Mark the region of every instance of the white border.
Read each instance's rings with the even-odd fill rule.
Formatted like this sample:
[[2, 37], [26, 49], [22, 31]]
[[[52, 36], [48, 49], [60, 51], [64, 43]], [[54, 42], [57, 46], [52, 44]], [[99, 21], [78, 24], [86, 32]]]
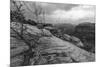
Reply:
[[[1, 0], [0, 5], [1, 10], [0, 11], [0, 21], [1, 19], [0, 24], [0, 67], [8, 67], [10, 62], [9, 63], [10, 59], [9, 60], [10, 56], [10, 49], [9, 45], [10, 47], [10, 43], [9, 39], [10, 41], [10, 35], [9, 37], [10, 33], [10, 29], [8, 28], [10, 28], [9, 24], [10, 26], [9, 22], [9, 18], [10, 14], [9, 16], [10, 8], [9, 10], [10, 6], [10, 0]], [[100, 11], [99, 7], [100, 9], [100, 4], [99, 0], [27, 0], [28, 1], [34, 1], [47, 2], [62, 3], [66, 3], [81, 4], [96, 5], [96, 37], [97, 35], [96, 40], [96, 62], [82, 63], [76, 63], [62, 64], [45, 65], [37, 65], [37, 67], [67, 67], [65, 66], [70, 67], [85, 67], [83, 66], [88, 67], [96, 67], [100, 66], [99, 63], [100, 57], [99, 50], [100, 52], [99, 46], [100, 48], [99, 42], [100, 44], [99, 40], [100, 40], [99, 36], [100, 34], [100, 29], [99, 31], [100, 25], [99, 27], [100, 23]], [[29, 67], [34, 67], [32, 66], [26, 66]], [[24, 0], [22, 0], [24, 1], [26, 1]]]

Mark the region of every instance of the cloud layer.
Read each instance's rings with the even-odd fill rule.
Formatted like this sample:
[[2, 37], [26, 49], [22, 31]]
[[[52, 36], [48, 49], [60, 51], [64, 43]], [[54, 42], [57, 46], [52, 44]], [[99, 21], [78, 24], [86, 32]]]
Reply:
[[74, 7], [71, 9], [67, 11], [65, 10], [59, 10], [61, 9], [55, 10], [56, 11], [52, 12], [51, 16], [50, 14], [49, 16], [56, 19], [65, 20], [70, 20], [68, 19], [73, 20], [77, 20], [87, 18], [91, 18], [95, 17], [95, 7], [93, 6], [89, 6], [79, 5], [81, 6]]
[[[77, 24], [83, 22], [94, 22], [95, 18], [95, 6], [91, 5], [87, 5], [73, 4], [63, 4], [55, 3], [51, 3], [37, 2], [36, 4], [41, 7], [42, 7], [45, 12], [45, 22], [48, 23], [70, 23]], [[30, 19], [34, 20], [34, 14], [35, 16], [34, 11], [34, 7], [35, 3], [33, 2], [23, 2], [24, 7], [22, 8], [24, 8], [26, 12], [25, 13], [25, 17], [28, 19]], [[42, 18], [42, 14], [41, 13], [40, 18]]]

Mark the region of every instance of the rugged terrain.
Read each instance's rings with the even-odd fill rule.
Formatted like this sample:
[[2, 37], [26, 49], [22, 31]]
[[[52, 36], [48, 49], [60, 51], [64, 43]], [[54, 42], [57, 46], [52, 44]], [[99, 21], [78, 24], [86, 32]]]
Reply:
[[[11, 43], [11, 52], [10, 50], [11, 56], [11, 66], [15, 66], [32, 65], [38, 65], [47, 64], [64, 63], [71, 63], [75, 62], [73, 63], [80, 62], [90, 62], [95, 61], [95, 54], [93, 52], [85, 50], [86, 49], [83, 49], [85, 45], [86, 44], [83, 44], [81, 40], [78, 38], [74, 36], [66, 34], [63, 34], [55, 29], [54, 28], [54, 27], [47, 26], [41, 29], [40, 29], [36, 26], [35, 26], [28, 24], [23, 24], [23, 26], [25, 29], [24, 31], [23, 29], [23, 34], [21, 34], [17, 33], [21, 31], [21, 23], [17, 22], [12, 22], [11, 25], [11, 41], [10, 39]], [[15, 25], [17, 24], [18, 26]], [[57, 32], [54, 32], [55, 31]]]

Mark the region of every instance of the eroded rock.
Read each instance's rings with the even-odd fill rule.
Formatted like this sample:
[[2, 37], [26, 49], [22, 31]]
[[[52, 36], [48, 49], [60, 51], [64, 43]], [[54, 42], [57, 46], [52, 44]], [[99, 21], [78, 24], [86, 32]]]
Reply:
[[64, 41], [58, 38], [53, 36], [54, 37], [46, 37], [40, 38], [39, 43], [40, 41], [41, 45], [49, 46], [46, 50], [46, 48], [42, 50], [42, 52], [53, 53], [60, 53], [65, 52], [66, 53], [68, 57], [70, 57], [76, 61], [81, 62], [91, 61], [95, 61], [95, 55], [92, 53], [86, 51], [74, 45], [74, 44], [67, 41]]
[[43, 36], [52, 36], [52, 35], [48, 30], [44, 29], [39, 29], [35, 26], [27, 26], [27, 32], [34, 35]]

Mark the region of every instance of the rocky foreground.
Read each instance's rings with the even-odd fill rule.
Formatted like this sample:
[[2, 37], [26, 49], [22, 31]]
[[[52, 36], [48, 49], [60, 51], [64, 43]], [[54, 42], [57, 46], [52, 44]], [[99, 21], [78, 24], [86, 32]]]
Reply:
[[33, 26], [26, 24], [24, 25], [26, 29], [23, 32], [23, 36], [18, 35], [18, 32], [20, 32], [20, 27], [14, 27], [14, 25], [12, 25], [11, 33], [10, 44], [11, 52], [10, 50], [11, 56], [10, 55], [11, 59], [11, 65], [12, 67], [15, 66], [31, 65], [35, 65], [50, 64], [61, 63], [65, 63], [82, 62], [90, 62], [95, 61], [95, 54], [87, 51], [81, 48], [82, 47], [84, 47], [84, 45], [81, 41], [81, 40], [73, 36], [71, 36], [67, 34], [62, 35], [62, 38], [60, 38], [51, 33], [48, 29], [44, 28], [45, 29], [40, 29], [36, 26]]

